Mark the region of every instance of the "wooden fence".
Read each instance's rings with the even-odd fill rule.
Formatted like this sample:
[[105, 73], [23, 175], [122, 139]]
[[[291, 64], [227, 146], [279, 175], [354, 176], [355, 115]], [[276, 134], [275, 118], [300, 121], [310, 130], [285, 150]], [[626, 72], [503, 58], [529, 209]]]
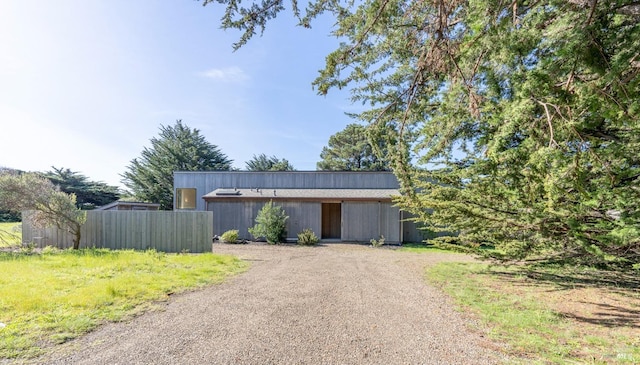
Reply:
[[[115, 249], [134, 249], [139, 250], [154, 249], [165, 252], [180, 252], [185, 251], [197, 253], [210, 251], [213, 234], [213, 213], [206, 211], [190, 212], [178, 211], [87, 211], [87, 220], [81, 231], [80, 248], [93, 247]], [[65, 231], [52, 227], [44, 229], [37, 229], [29, 223], [27, 211], [23, 215], [22, 232], [23, 242], [28, 243], [32, 242], [39, 247], [52, 246], [62, 248], [72, 247], [72, 235]]]

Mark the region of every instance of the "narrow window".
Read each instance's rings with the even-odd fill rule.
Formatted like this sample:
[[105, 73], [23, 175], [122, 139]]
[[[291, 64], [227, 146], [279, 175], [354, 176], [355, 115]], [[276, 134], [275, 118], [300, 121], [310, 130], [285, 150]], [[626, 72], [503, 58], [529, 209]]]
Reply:
[[196, 209], [196, 188], [177, 188], [176, 191], [176, 209]]

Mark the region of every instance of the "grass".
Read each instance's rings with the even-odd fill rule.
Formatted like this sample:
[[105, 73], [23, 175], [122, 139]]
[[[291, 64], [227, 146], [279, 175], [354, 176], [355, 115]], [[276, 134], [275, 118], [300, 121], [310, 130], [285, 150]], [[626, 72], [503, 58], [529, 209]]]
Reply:
[[21, 236], [22, 236], [20, 228], [21, 222], [0, 222], [0, 247], [7, 247], [19, 245], [21, 244]]
[[[595, 301], [594, 295], [620, 295], [624, 302], [640, 302], [635, 282], [629, 287], [617, 285], [614, 293], [601, 285], [589, 285], [577, 288], [566, 279], [575, 275], [561, 275], [564, 271], [551, 268], [537, 269], [533, 279], [528, 271], [521, 269], [495, 269], [485, 264], [453, 263], [441, 263], [427, 269], [426, 276], [429, 281], [438, 285], [457, 302], [460, 310], [475, 313], [489, 329], [489, 334], [496, 342], [506, 344], [504, 351], [515, 358], [526, 359], [518, 362], [526, 363], [583, 364], [640, 363], [640, 332], [635, 321], [629, 320], [640, 312], [635, 309], [616, 307], [616, 314], [625, 313], [627, 321], [610, 321], [608, 315], [597, 319], [602, 313], [582, 313], [572, 316], [568, 316], [555, 309], [564, 306], [573, 312], [581, 310], [585, 302], [578, 300], [567, 305], [573, 295], [578, 295], [580, 290], [588, 290], [585, 301]], [[554, 278], [554, 282], [540, 281], [535, 277], [546, 271], [545, 279]], [[565, 293], [567, 283], [573, 288]]]
[[171, 294], [220, 282], [230, 275], [241, 272], [247, 268], [247, 264], [234, 257], [209, 253], [201, 254], [167, 254], [154, 251], [113, 251], [104, 249], [60, 250], [45, 249], [42, 254], [33, 254], [0, 252], [0, 323], [4, 324], [4, 328], [0, 328], [0, 358], [27, 358], [41, 355], [50, 345], [61, 343], [85, 333], [107, 321], [119, 321], [154, 307], [154, 303], [164, 300]]
[[401, 248], [397, 251], [407, 252], [424, 253], [456, 253], [456, 252], [439, 248], [431, 244], [421, 243], [403, 243]]

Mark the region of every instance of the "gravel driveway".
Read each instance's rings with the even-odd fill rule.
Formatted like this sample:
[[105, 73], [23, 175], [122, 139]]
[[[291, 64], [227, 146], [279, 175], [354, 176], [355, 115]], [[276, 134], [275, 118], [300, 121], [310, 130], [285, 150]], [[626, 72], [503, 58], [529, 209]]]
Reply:
[[130, 321], [105, 325], [90, 334], [61, 346], [45, 358], [38, 359], [37, 363], [74, 364], [491, 364], [498, 363], [505, 358], [494, 350], [497, 346], [483, 336], [477, 325], [452, 309], [451, 301], [436, 289], [427, 285], [423, 278], [424, 267], [443, 260], [470, 260], [463, 255], [418, 254], [385, 249], [376, 249], [362, 245], [330, 244], [315, 247], [214, 244], [214, 251], [238, 256], [251, 262], [250, 270], [219, 285], [173, 297], [162, 310], [149, 312]]

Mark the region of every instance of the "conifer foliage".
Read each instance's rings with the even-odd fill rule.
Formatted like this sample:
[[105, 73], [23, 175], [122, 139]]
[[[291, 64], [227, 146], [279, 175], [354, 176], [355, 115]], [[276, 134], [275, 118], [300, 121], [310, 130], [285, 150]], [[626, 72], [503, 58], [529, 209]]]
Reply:
[[[494, 256], [506, 260], [537, 259], [625, 268], [640, 266], [640, 3], [627, 0], [464, 1], [460, 0], [366, 0], [358, 3], [321, 0], [306, 4], [307, 13], [300, 13], [296, 1], [291, 6], [305, 28], [320, 13], [329, 13], [337, 19], [333, 34], [341, 39], [341, 46], [326, 57], [326, 66], [314, 83], [321, 95], [333, 88], [351, 88], [353, 99], [371, 107], [357, 117], [383, 131], [396, 175], [401, 179], [404, 196], [398, 203], [429, 229], [457, 233], [439, 240], [475, 249], [485, 245], [495, 247]], [[247, 32], [235, 46], [239, 47], [285, 7], [282, 0], [267, 0], [242, 8], [236, 0], [223, 0], [228, 7], [221, 25]]]
[[52, 170], [45, 172], [43, 176], [50, 180], [54, 185], [59, 186], [60, 190], [68, 194], [74, 194], [76, 197], [76, 203], [78, 207], [84, 210], [89, 210], [116, 201], [120, 198], [121, 193], [117, 186], [111, 186], [102, 182], [90, 181], [88, 177], [78, 172], [73, 171], [67, 168], [57, 168], [52, 166]]
[[384, 171], [389, 170], [389, 165], [376, 154], [382, 152], [383, 144], [371, 143], [366, 127], [358, 124], [348, 124], [343, 131], [338, 132], [330, 137], [327, 146], [323, 148], [320, 155], [321, 159], [317, 164], [317, 170], [348, 171]]
[[263, 238], [270, 244], [276, 244], [284, 241], [287, 233], [286, 228], [286, 222], [289, 218], [281, 206], [273, 205], [273, 201], [270, 201], [264, 205], [258, 213], [255, 219], [255, 225], [249, 228], [249, 232], [253, 237], [258, 239]]
[[294, 167], [290, 164], [288, 160], [279, 158], [275, 156], [268, 156], [265, 154], [258, 155], [253, 155], [252, 159], [246, 162], [246, 167], [247, 171], [295, 171]]
[[149, 202], [160, 203], [162, 210], [173, 210], [173, 171], [197, 171], [230, 170], [232, 161], [214, 145], [208, 142], [198, 129], [191, 129], [179, 120], [172, 126], [161, 126], [159, 137], [151, 138], [151, 147], [145, 147], [140, 158], [133, 159], [123, 175], [123, 182], [131, 191], [137, 200]]

